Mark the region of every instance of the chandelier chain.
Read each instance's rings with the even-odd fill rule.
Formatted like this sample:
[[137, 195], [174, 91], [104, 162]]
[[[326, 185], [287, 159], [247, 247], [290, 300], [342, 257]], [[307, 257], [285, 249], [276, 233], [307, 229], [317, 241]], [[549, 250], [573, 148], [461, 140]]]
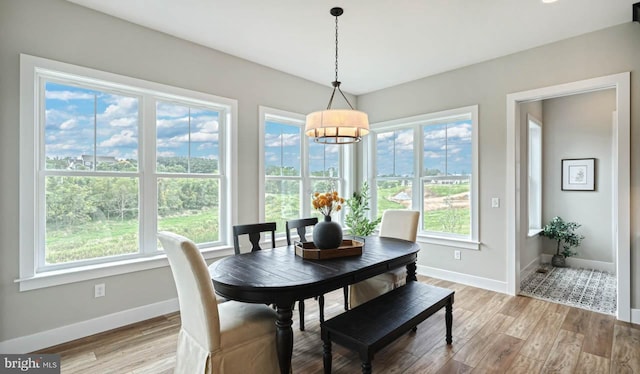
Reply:
[[336, 16], [335, 19], [335, 81], [338, 81], [338, 16]]

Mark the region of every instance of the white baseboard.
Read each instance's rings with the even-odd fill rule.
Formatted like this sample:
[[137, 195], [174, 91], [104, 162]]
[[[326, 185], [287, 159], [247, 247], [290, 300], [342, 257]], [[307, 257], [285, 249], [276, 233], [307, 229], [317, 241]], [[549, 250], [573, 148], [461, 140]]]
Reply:
[[526, 273], [532, 271], [540, 265], [540, 256], [537, 257], [533, 259], [533, 260], [520, 270], [520, 274]]
[[487, 278], [479, 277], [462, 273], [439, 269], [422, 265], [417, 265], [417, 273], [423, 275], [472, 286], [489, 290], [502, 293], [507, 293], [507, 283]]
[[[589, 269], [604, 271], [614, 274], [616, 274], [615, 263], [611, 262], [606, 262], [569, 257], [570, 258], [566, 258], [566, 262], [569, 267]], [[543, 263], [550, 263], [553, 255], [547, 254], [541, 254], [541, 259]]]
[[23, 354], [60, 344], [138, 322], [166, 314], [175, 312], [179, 310], [178, 298], [174, 298], [156, 303], [134, 308], [111, 314], [45, 331], [0, 342], [0, 352], [7, 354]]
[[640, 309], [631, 309], [631, 323], [638, 324], [640, 325]]

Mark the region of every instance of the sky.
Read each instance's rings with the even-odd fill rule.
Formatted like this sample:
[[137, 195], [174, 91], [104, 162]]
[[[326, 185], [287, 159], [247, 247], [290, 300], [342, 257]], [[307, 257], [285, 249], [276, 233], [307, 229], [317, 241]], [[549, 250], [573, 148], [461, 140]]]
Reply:
[[[272, 121], [267, 121], [265, 125], [265, 165], [268, 170], [271, 167], [291, 167], [300, 172], [301, 168], [301, 148], [302, 130], [300, 126], [280, 123]], [[309, 170], [311, 174], [315, 173], [325, 171], [325, 176], [333, 176], [337, 177], [337, 175], [326, 175], [332, 170], [339, 170], [340, 156], [340, 145], [326, 145], [315, 143], [309, 140]]]
[[[137, 97], [117, 94], [55, 83], [47, 82], [45, 86], [45, 156], [51, 158], [76, 158], [82, 155], [94, 155], [94, 149], [97, 156], [112, 156], [118, 159], [138, 159], [139, 108], [141, 104]], [[180, 104], [158, 101], [156, 106], [157, 156], [176, 157], [198, 157], [217, 160], [219, 151], [219, 115], [217, 111], [192, 108]]]
[[[440, 175], [465, 174], [470, 174], [472, 170], [472, 129], [470, 120], [447, 123], [431, 124], [421, 126], [423, 135], [423, 147], [422, 151], [423, 163], [423, 169], [440, 169]], [[377, 133], [376, 144], [377, 176], [390, 176], [413, 177], [415, 172], [414, 157], [414, 147], [418, 145], [414, 140], [414, 128], [409, 128], [392, 131]]]
[[[118, 159], [138, 159], [139, 106], [141, 101], [136, 97], [83, 88], [51, 82], [45, 84], [45, 155], [50, 158], [77, 158], [83, 155], [93, 155], [95, 150], [96, 156], [112, 156]], [[217, 160], [219, 152], [219, 112], [168, 102], [158, 101], [156, 105], [157, 157], [196, 157]], [[444, 174], [467, 174], [471, 172], [471, 121], [459, 121], [451, 123], [423, 125], [423, 168], [439, 169]], [[413, 147], [415, 146], [412, 128], [377, 133], [377, 175], [412, 177], [414, 172]], [[301, 148], [302, 132], [299, 126], [271, 121], [267, 121], [265, 129], [265, 167], [291, 167], [299, 172], [301, 168]], [[340, 154], [340, 145], [326, 145], [309, 142], [309, 169], [312, 174], [324, 171], [339, 170]]]

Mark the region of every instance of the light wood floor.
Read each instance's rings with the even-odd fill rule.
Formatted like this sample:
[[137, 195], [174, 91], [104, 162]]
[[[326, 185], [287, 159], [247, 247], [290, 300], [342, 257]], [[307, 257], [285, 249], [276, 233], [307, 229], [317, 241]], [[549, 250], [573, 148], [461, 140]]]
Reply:
[[[445, 345], [445, 324], [443, 310], [419, 325], [417, 333], [408, 333], [377, 354], [373, 362], [373, 370], [377, 373], [587, 373], [640, 373], [640, 326], [615, 321], [614, 317], [520, 296], [515, 297], [427, 277], [419, 277], [419, 281], [455, 290], [453, 329], [453, 345]], [[176, 313], [43, 350], [39, 353], [61, 353], [62, 373], [172, 373], [175, 361], [175, 346], [181, 318]], [[293, 373], [322, 373], [322, 353], [316, 301], [308, 300], [306, 304], [306, 331], [300, 332], [294, 318]], [[334, 345], [333, 354], [333, 373], [360, 373], [360, 363], [356, 354]], [[326, 294], [325, 315], [329, 318], [342, 312], [342, 290]]]

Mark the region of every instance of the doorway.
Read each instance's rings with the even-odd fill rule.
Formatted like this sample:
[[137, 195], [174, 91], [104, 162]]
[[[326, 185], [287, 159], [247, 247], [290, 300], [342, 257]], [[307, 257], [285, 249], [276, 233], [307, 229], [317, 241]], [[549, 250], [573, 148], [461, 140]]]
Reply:
[[507, 209], [507, 292], [515, 296], [520, 290], [520, 253], [524, 245], [524, 239], [527, 235], [523, 228], [522, 207], [527, 201], [527, 197], [521, 191], [522, 172], [526, 174], [526, 163], [521, 164], [522, 143], [525, 138], [520, 125], [520, 104], [540, 100], [549, 99], [612, 88], [616, 90], [616, 112], [614, 116], [612, 167], [611, 177], [613, 184], [613, 237], [617, 285], [617, 319], [629, 322], [631, 317], [630, 296], [630, 145], [630, 72], [618, 74], [520, 92], [507, 95], [507, 193], [506, 197]]

